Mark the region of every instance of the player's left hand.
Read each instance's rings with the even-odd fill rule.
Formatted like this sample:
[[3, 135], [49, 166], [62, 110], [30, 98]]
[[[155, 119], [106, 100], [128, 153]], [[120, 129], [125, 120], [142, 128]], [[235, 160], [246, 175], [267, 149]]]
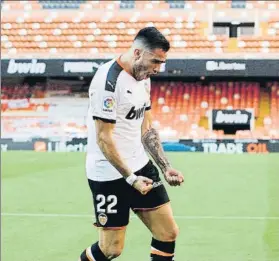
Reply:
[[179, 186], [184, 182], [184, 178], [181, 172], [176, 170], [172, 168], [168, 168], [164, 174], [165, 179], [171, 187], [172, 186]]

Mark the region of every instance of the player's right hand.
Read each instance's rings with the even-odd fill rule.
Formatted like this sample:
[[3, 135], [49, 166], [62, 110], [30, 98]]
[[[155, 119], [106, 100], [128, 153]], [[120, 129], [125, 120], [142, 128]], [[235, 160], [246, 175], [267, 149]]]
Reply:
[[153, 187], [152, 184], [153, 184], [153, 180], [150, 179], [146, 177], [140, 176], [138, 176], [135, 182], [134, 181], [133, 187], [137, 190], [143, 195], [147, 194]]

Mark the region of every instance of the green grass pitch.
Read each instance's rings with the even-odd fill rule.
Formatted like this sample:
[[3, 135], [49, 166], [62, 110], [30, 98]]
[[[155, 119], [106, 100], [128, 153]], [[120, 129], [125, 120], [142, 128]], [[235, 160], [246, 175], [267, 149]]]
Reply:
[[[213, 155], [194, 153], [168, 153], [169, 157], [174, 166], [182, 171], [186, 176], [185, 184], [179, 188], [171, 188], [167, 186], [172, 202], [174, 213], [180, 229], [180, 234], [177, 242], [176, 261], [279, 261], [279, 154], [259, 155]], [[25, 152], [7, 152], [2, 154], [2, 241], [2, 261], [77, 261], [80, 253], [87, 247], [97, 240], [97, 231], [92, 225], [92, 217], [93, 209], [90, 192], [85, 175], [85, 153], [47, 153]], [[124, 251], [117, 261], [148, 261], [151, 236], [149, 232], [137, 218], [132, 217], [128, 228]]]

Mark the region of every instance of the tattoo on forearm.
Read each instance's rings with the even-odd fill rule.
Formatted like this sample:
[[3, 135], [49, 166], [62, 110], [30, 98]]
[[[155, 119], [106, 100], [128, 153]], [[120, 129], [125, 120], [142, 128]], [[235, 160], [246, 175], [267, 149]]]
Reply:
[[170, 165], [169, 161], [168, 160], [165, 155], [164, 151], [162, 147], [159, 135], [157, 131], [153, 128], [150, 128], [142, 137], [142, 142], [145, 148], [149, 153], [152, 157], [158, 166], [159, 166], [163, 173], [165, 173], [165, 172]]

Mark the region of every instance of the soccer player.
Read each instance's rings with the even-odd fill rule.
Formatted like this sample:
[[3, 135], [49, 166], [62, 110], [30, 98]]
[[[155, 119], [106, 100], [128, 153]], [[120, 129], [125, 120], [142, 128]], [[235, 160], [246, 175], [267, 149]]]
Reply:
[[[89, 90], [90, 104], [88, 116], [88, 141], [86, 165], [86, 171], [89, 184], [93, 197], [96, 220], [95, 226], [99, 227], [99, 241], [83, 251], [80, 257], [80, 261], [107, 261], [118, 257], [122, 252], [126, 230], [129, 220], [129, 213], [131, 208], [151, 232], [153, 236], [151, 242], [151, 261], [174, 261], [175, 243], [178, 233], [178, 227], [174, 219], [167, 192], [159, 176], [159, 172], [157, 168], [148, 157], [147, 151], [160, 169], [167, 183], [172, 186], [179, 186], [184, 180], [183, 175], [172, 167], [163, 151], [158, 133], [152, 126], [150, 95], [150, 76], [157, 74], [162, 63], [166, 63], [166, 57], [170, 47], [169, 43], [163, 35], [154, 27], [147, 27], [138, 32], [130, 49], [118, 58], [102, 65], [93, 77]], [[139, 261], [135, 257], [130, 260]]]

